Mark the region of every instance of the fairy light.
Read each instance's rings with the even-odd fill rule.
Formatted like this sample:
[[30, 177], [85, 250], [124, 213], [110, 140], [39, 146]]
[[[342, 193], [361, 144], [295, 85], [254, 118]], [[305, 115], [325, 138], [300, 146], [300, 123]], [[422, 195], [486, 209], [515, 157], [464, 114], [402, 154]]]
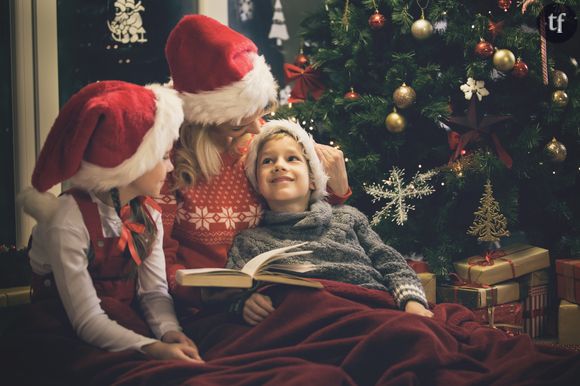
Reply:
[[474, 29], [475, 29], [475, 25], [471, 25], [471, 28]]
[[445, 186], [445, 183], [443, 182], [441, 182], [441, 186]]
[[307, 122], [304, 120], [303, 122], [302, 120], [302, 125], [306, 125]]
[[313, 126], [309, 126], [309, 130], [312, 131], [314, 130], [314, 127]]
[[334, 145], [334, 141], [330, 141], [329, 143], [332, 147]]
[[552, 173], [554, 175], [556, 175], [556, 171], [553, 170]]
[[[347, 158], [345, 158], [345, 162], [349, 162], [349, 159]], [[579, 169], [580, 169], [580, 168], [579, 167]]]
[[418, 167], [420, 170], [422, 168], [422, 164], [419, 164]]
[[293, 105], [293, 103], [291, 102], [289, 102], [288, 105], [289, 108], [291, 109]]
[[273, 110], [271, 113], [270, 111], [270, 116], [275, 117], [276, 114]]

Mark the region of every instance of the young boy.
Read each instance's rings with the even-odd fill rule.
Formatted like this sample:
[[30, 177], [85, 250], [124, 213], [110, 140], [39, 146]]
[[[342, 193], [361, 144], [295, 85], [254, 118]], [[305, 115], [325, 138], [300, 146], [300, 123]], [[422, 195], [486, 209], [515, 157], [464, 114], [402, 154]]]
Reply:
[[[229, 254], [228, 268], [240, 268], [255, 255], [275, 248], [292, 245], [302, 241], [309, 241], [304, 248], [313, 251], [310, 255], [288, 258], [287, 262], [298, 263], [309, 262], [318, 267], [307, 273], [308, 277], [346, 282], [368, 288], [392, 292], [398, 306], [408, 312], [429, 317], [433, 315], [428, 306], [422, 286], [416, 275], [397, 251], [386, 245], [370, 227], [367, 218], [355, 208], [346, 205], [333, 207], [323, 200], [328, 179], [315, 152], [314, 141], [300, 125], [286, 120], [275, 120], [267, 123], [252, 142], [246, 160], [246, 173], [250, 182], [264, 199], [268, 206], [260, 227], [243, 231], [235, 239]], [[244, 320], [251, 325], [257, 325], [274, 310], [271, 300], [267, 296], [254, 292], [245, 302], [242, 313]]]

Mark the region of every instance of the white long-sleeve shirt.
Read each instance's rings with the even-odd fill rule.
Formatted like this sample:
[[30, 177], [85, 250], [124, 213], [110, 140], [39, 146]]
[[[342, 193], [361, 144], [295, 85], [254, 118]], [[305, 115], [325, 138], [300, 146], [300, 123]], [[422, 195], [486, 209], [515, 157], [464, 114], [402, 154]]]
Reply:
[[[89, 234], [78, 206], [72, 195], [61, 195], [59, 199], [59, 207], [55, 215], [46, 223], [39, 223], [33, 230], [32, 246], [29, 254], [32, 268], [35, 273], [42, 275], [52, 272], [57, 286], [60, 297], [72, 326], [79, 337], [85, 341], [100, 348], [111, 351], [130, 349], [140, 350], [145, 345], [156, 342], [156, 340], [138, 334], [120, 325], [109, 318], [102, 308], [88, 270], [88, 253], [90, 242]], [[161, 338], [167, 331], [182, 331], [176, 318], [172, 299], [168, 293], [165, 268], [165, 260], [162, 247], [163, 233], [161, 214], [152, 208], [150, 212], [157, 226], [157, 236], [150, 256], [143, 260], [137, 271], [137, 296], [144, 315], [149, 326], [156, 337]], [[90, 192], [92, 201], [97, 204], [105, 237], [119, 237], [122, 223], [114, 208], [103, 203]]]

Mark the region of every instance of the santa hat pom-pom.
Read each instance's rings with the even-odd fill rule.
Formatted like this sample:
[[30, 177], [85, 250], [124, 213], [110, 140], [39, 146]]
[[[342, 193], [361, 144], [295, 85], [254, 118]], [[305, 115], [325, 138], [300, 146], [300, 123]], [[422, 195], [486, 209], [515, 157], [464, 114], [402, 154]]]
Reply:
[[40, 223], [47, 222], [54, 214], [58, 206], [58, 198], [51, 193], [47, 192], [42, 193], [32, 187], [28, 187], [18, 194], [16, 203], [21, 206], [25, 212], [34, 218]]

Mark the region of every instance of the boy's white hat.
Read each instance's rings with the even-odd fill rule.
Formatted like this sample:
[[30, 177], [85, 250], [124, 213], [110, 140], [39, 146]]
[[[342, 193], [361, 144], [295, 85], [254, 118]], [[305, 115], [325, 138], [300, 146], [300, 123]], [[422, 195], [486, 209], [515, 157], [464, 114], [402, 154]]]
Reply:
[[260, 133], [253, 138], [248, 151], [245, 163], [245, 169], [247, 177], [256, 191], [258, 191], [258, 184], [256, 174], [258, 151], [261, 147], [262, 142], [271, 134], [278, 133], [287, 133], [302, 145], [308, 162], [310, 167], [311, 177], [316, 189], [312, 193], [310, 199], [310, 203], [323, 199], [328, 194], [326, 190], [327, 183], [329, 178], [325, 172], [321, 162], [316, 153], [315, 148], [315, 142], [311, 135], [306, 132], [299, 124], [288, 120], [272, 120], [262, 126]]

